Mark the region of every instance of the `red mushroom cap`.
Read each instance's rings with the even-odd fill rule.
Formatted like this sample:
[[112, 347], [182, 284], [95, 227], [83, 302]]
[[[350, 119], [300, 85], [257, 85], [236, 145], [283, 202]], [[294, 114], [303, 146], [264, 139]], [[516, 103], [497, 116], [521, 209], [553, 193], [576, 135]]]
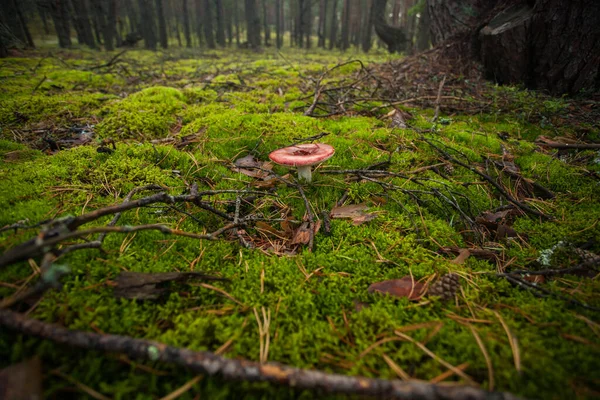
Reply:
[[324, 161], [332, 157], [335, 151], [331, 145], [315, 143], [313, 144], [299, 144], [279, 149], [274, 151], [269, 154], [269, 158], [274, 162], [281, 165], [290, 166], [311, 166]]

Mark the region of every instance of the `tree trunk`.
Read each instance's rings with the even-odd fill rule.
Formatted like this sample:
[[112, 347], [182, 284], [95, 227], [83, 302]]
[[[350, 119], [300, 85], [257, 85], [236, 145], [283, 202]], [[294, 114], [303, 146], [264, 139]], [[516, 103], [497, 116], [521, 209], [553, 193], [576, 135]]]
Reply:
[[116, 0], [108, 0], [107, 9], [107, 22], [105, 27], [105, 31], [104, 35], [105, 39], [105, 50], [110, 51], [114, 50], [115, 35], [117, 32], [117, 28], [116, 24], [117, 20], [117, 15]]
[[282, 45], [282, 24], [283, 18], [281, 17], [282, 9], [282, 3], [281, 5], [282, 0], [274, 0], [276, 1], [275, 6], [275, 12], [276, 16], [275, 20], [276, 38], [276, 45], [277, 49], [280, 49]]
[[332, 13], [330, 19], [330, 24], [329, 45], [329, 49], [331, 50], [336, 46], [337, 26], [337, 8], [338, 0], [333, 0], [332, 11]]
[[86, 1], [82, 0], [72, 0], [72, 4], [76, 21], [78, 25], [78, 30], [81, 31], [82, 39], [85, 44], [91, 48], [96, 48], [92, 30], [89, 17], [89, 13]]
[[136, 33], [140, 34], [140, 31], [137, 17], [134, 6], [131, 0], [125, 0], [125, 6], [129, 22], [129, 33]]
[[203, 23], [204, 29], [204, 35], [208, 48], [213, 49], [216, 47], [213, 29], [213, 14], [211, 4], [212, 0], [203, 0], [204, 8], [204, 19]]
[[270, 28], [268, 22], [268, 15], [267, 11], [266, 0], [262, 0], [263, 18], [264, 39], [264, 43], [265, 47], [270, 46]]
[[487, 77], [499, 83], [523, 83], [530, 88], [546, 90], [556, 95], [564, 93], [575, 94], [583, 90], [600, 90], [600, 3], [577, 0], [566, 2], [555, 0], [537, 0], [533, 7], [523, 3], [508, 7], [494, 17], [479, 33], [480, 43], [480, 55]]
[[351, 0], [344, 0], [344, 6], [342, 14], [341, 40], [341, 49], [344, 51], [350, 47], [350, 8]]
[[40, 2], [36, 2], [36, 7], [43, 25], [43, 30], [45, 35], [49, 35], [50, 34], [50, 30], [48, 25], [47, 16], [47, 11], [44, 7]]
[[166, 22], [164, 13], [163, 0], [156, 0], [156, 10], [158, 21], [159, 40], [160, 44], [163, 49], [168, 49], [168, 40], [167, 35]]
[[239, 47], [241, 45], [240, 34], [240, 26], [239, 13], [237, 0], [234, 0], [233, 14], [235, 29], [235, 33], [236, 45]]
[[191, 39], [190, 28], [188, 10], [188, 1], [186, 0], [182, 0], [182, 12], [184, 31], [184, 36], [186, 41], [186, 45], [187, 49], [192, 47], [192, 41]]
[[257, 11], [256, 0], [245, 0], [245, 12], [247, 29], [248, 43], [250, 48], [255, 49], [259, 49], [261, 41], [260, 38], [260, 19]]
[[452, 0], [427, 0], [428, 11], [432, 22], [431, 29], [431, 38], [434, 45], [442, 42], [452, 37], [472, 31], [481, 23], [480, 19], [490, 10], [494, 7], [498, 0], [464, 0], [460, 1]]
[[138, 0], [139, 7], [140, 13], [140, 21], [141, 19], [140, 28], [142, 37], [144, 40], [144, 44], [145, 48], [151, 50], [155, 51], [157, 43], [156, 38], [154, 23], [154, 12], [152, 6], [151, 0]]
[[217, 42], [220, 47], [225, 47], [225, 43], [224, 14], [222, 0], [215, 0], [216, 12], [216, 17], [217, 27], [216, 34]]
[[[203, 0], [195, 0], [196, 29], [196, 35], [198, 39], [198, 42], [201, 46], [204, 42], [203, 25], [204, 15]], [[185, 31], [185, 27], [187, 16], [187, 4], [188, 3], [184, 2], [185, 9], [184, 13], [184, 33]], [[187, 47], [191, 47], [191, 37], [188, 42], [188, 36], [186, 36], [186, 43]], [[189, 33], [189, 18], [187, 24], [188, 22], [187, 28]]]
[[364, 0], [363, 7], [363, 12], [364, 16], [363, 18], [362, 41], [362, 48], [364, 52], [368, 52], [371, 48], [372, 44], [373, 18], [372, 11], [372, 7], [370, 7], [370, 1]]
[[28, 28], [26, 19], [19, 4], [19, 1], [15, 0], [12, 0], [14, 9], [15, 9], [18, 23], [21, 32], [25, 40], [26, 45], [30, 48], [35, 48], [35, 45], [33, 41], [32, 37]]
[[306, 49], [310, 49], [312, 45], [311, 35], [312, 31], [312, 0], [305, 0], [304, 2], [303, 21], [304, 27], [303, 29], [305, 40], [304, 39]]
[[416, 43], [416, 51], [423, 51], [429, 49], [430, 45], [430, 29], [431, 25], [429, 15], [428, 7], [425, 5], [420, 12], [420, 18], [418, 23]]
[[71, 47], [70, 28], [67, 6], [64, 0], [45, 0], [54, 24], [60, 47], [63, 48]]
[[[228, 46], [231, 46], [233, 41], [233, 22], [232, 24], [233, 19], [231, 14], [232, 13], [228, 12], [225, 18], [226, 18], [227, 38]], [[230, 7], [227, 8], [230, 9]]]
[[406, 47], [407, 40], [403, 29], [388, 25], [385, 18], [385, 11], [387, 0], [373, 0], [371, 9], [375, 30], [378, 36], [388, 47], [388, 51], [391, 53], [404, 51]]
[[400, 14], [402, 6], [402, 5], [405, 0], [393, 0], [392, 21], [392, 26], [398, 26]]

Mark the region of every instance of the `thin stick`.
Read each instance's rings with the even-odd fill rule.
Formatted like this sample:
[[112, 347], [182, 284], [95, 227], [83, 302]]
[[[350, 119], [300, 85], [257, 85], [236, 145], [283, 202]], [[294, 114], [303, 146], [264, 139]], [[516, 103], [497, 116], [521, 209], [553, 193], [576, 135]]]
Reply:
[[219, 374], [223, 379], [238, 381], [269, 382], [301, 389], [321, 390], [330, 393], [353, 394], [400, 400], [411, 398], [423, 400], [482, 400], [486, 399], [505, 400], [517, 400], [517, 397], [509, 393], [492, 393], [469, 386], [442, 386], [416, 381], [387, 380], [334, 374], [311, 370], [305, 370], [276, 363], [260, 364], [252, 361], [226, 358], [207, 352], [196, 352], [188, 349], [174, 347], [158, 342], [124, 336], [71, 330], [58, 325], [42, 322], [8, 310], [0, 310], [0, 326], [25, 334], [51, 340], [57, 343], [77, 348], [125, 354], [134, 359], [169, 362], [198, 373], [213, 375]]
[[438, 118], [440, 109], [441, 96], [444, 84], [445, 84], [446, 80], [446, 76], [445, 74], [439, 86], [437, 96], [435, 103], [435, 110], [433, 120], [433, 122], [436, 122]]

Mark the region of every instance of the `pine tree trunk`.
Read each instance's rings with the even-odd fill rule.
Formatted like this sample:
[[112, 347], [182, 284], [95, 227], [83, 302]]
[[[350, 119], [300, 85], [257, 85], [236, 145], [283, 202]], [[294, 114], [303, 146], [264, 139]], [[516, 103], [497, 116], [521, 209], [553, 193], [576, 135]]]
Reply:
[[282, 0], [275, 0], [275, 12], [276, 16], [275, 20], [276, 38], [276, 45], [277, 49], [280, 49], [282, 45], [282, 22], [283, 18], [281, 17], [282, 7], [282, 3], [281, 5]]
[[114, 50], [115, 34], [117, 32], [116, 23], [117, 17], [116, 4], [116, 0], [108, 0], [107, 9], [107, 19], [104, 36], [105, 38], [105, 50], [110, 51]]
[[77, 22], [82, 33], [82, 38], [84, 43], [91, 48], [96, 48], [92, 30], [91, 27], [87, 5], [86, 1], [82, 0], [72, 0], [72, 4], [74, 12]]
[[[232, 14], [229, 12], [224, 15], [226, 15], [226, 19], [227, 37], [228, 46], [231, 46], [233, 41], [233, 25], [232, 20], [233, 22]], [[229, 10], [232, 7], [228, 7]]]
[[233, 10], [234, 16], [235, 33], [236, 45], [239, 47], [241, 45], [240, 32], [240, 25], [239, 12], [237, 0], [234, 0], [235, 2]]
[[220, 47], [225, 47], [225, 43], [224, 16], [222, 0], [215, 0], [216, 12], [216, 19], [217, 23], [216, 36], [217, 42]]
[[29, 48], [36, 48], [27, 25], [27, 21], [17, 0], [12, 0], [14, 4], [14, 9], [15, 7], [18, 22], [26, 43]]
[[191, 39], [190, 28], [188, 10], [188, 0], [182, 0], [182, 12], [184, 31], [184, 35], [186, 42], [186, 47], [191, 49], [192, 45], [192, 41]]
[[417, 30], [416, 47], [416, 51], [423, 51], [429, 49], [430, 43], [430, 29], [431, 25], [429, 15], [429, 11], [426, 5], [421, 11]]
[[256, 49], [260, 48], [260, 19], [257, 11], [256, 0], [245, 0], [245, 12], [247, 29], [248, 43], [251, 49]]
[[[195, 17], [196, 35], [198, 39], [198, 42], [201, 46], [204, 42], [203, 25], [204, 15], [203, 0], [195, 0]], [[185, 18], [184, 20], [184, 33], [185, 31]], [[189, 41], [190, 45], [186, 47], [191, 47], [191, 40]], [[185, 15], [187, 12], [187, 7], [184, 13]], [[187, 36], [186, 38], [186, 44], [188, 41]], [[188, 31], [189, 29], [189, 21], [188, 23]]]
[[213, 14], [211, 4], [212, 0], [203, 0], [204, 10], [204, 19], [203, 23], [204, 31], [204, 35], [208, 48], [212, 49], [216, 48], [213, 27]]
[[64, 0], [46, 0], [47, 5], [55, 27], [56, 32], [59, 42], [59, 46], [62, 48], [66, 48], [70, 47], [72, 43], [70, 36], [70, 28], [68, 16], [68, 11]]
[[530, 88], [546, 90], [556, 95], [565, 93], [576, 94], [582, 90], [600, 90], [600, 3], [577, 0], [566, 2], [555, 0], [537, 0], [533, 7], [525, 3], [506, 8], [492, 19], [489, 24], [479, 31], [481, 59], [484, 65], [487, 77], [499, 83], [523, 83]]
[[303, 19], [304, 25], [305, 47], [306, 49], [310, 49], [312, 46], [312, 40], [311, 36], [312, 30], [312, 0], [305, 0], [304, 5], [304, 15]]
[[140, 25], [141, 34], [144, 40], [144, 48], [155, 51], [157, 43], [155, 30], [154, 23], [154, 11], [150, 0], [138, 0], [139, 7], [140, 11], [140, 18], [141, 22]]
[[350, 8], [351, 0], [344, 0], [344, 6], [342, 14], [341, 40], [341, 49], [345, 51], [350, 47]]
[[[125, 6], [129, 22], [129, 33], [140, 33], [139, 30], [139, 25], [137, 21], [138, 20], [132, 0], [125, 0]], [[85, 0], [82, 1], [85, 2]]]
[[329, 50], [331, 50], [336, 46], [337, 26], [337, 8], [338, 0], [333, 0], [332, 8], [332, 12], [330, 17], [329, 32], [329, 47], [328, 45]]
[[371, 9], [375, 30], [378, 36], [388, 47], [388, 51], [392, 53], [402, 51], [406, 48], [407, 40], [403, 29], [388, 25], [385, 18], [385, 12], [387, 0], [373, 0]]
[[371, 2], [372, 1], [364, 0], [363, 5], [362, 11], [363, 15], [363, 19], [362, 40], [362, 51], [367, 52], [371, 49], [372, 43], [373, 19], [372, 13]]
[[264, 43], [265, 47], [270, 46], [270, 28], [268, 22], [268, 15], [267, 11], [266, 0], [262, 0], [263, 20], [264, 39]]
[[160, 44], [163, 49], [168, 49], [168, 42], [166, 24], [165, 17], [164, 13], [163, 0], [156, 0], [156, 10], [158, 21], [159, 40]]

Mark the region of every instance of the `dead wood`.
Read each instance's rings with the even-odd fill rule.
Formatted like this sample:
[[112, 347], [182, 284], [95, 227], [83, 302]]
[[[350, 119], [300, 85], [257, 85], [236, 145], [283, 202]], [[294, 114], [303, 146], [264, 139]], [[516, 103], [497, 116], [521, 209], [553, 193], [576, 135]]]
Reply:
[[68, 329], [58, 325], [42, 322], [8, 310], [0, 310], [0, 325], [13, 331], [53, 341], [59, 344], [82, 349], [125, 354], [132, 359], [167, 362], [189, 369], [194, 372], [220, 377], [226, 380], [238, 381], [265, 382], [301, 389], [321, 390], [327, 393], [351, 394], [390, 399], [415, 400], [481, 400], [485, 399], [506, 400], [515, 400], [519, 398], [509, 393], [497, 392], [491, 393], [471, 386], [446, 386], [417, 381], [406, 381], [388, 380], [331, 374], [320, 371], [300, 369], [277, 363], [262, 363], [237, 359], [228, 359], [210, 352], [196, 352], [188, 349], [171, 346], [159, 342], [118, 335], [100, 334]]

